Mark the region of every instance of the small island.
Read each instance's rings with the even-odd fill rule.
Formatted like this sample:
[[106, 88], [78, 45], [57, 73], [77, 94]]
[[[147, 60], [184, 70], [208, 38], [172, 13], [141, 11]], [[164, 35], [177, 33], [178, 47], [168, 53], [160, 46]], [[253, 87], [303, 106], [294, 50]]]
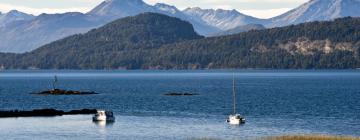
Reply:
[[178, 93], [173, 92], [164, 94], [166, 96], [191, 96], [198, 95], [200, 94], [192, 93]]
[[53, 89], [51, 90], [44, 91], [37, 93], [33, 93], [31, 94], [44, 95], [91, 95], [98, 94], [100, 93], [92, 92], [93, 91], [89, 92], [80, 91], [66, 90], [57, 89]]
[[89, 92], [87, 91], [82, 91], [68, 90], [64, 90], [56, 88], [56, 83], [57, 85], [58, 79], [56, 75], [54, 76], [54, 80], [52, 84], [53, 84], [53, 88], [50, 90], [48, 90], [36, 93], [32, 93], [30, 94], [43, 95], [89, 95], [100, 94], [92, 91]]

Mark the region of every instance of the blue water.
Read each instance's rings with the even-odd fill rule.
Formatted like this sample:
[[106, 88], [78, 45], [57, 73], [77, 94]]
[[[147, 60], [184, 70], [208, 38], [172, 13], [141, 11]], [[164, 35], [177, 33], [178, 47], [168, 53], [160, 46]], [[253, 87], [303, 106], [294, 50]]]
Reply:
[[[107, 125], [91, 123], [91, 116], [86, 115], [43, 118], [0, 118], [0, 137], [6, 139], [187, 139], [208, 138], [231, 139], [254, 139], [269, 136], [299, 134], [322, 134], [333, 135], [360, 136], [360, 71], [294, 71], [245, 70], [235, 71], [235, 75], [238, 94], [237, 103], [238, 112], [246, 117], [247, 123], [242, 126], [230, 126], [225, 123], [226, 116], [231, 112], [232, 102], [232, 78], [234, 71], [0, 71], [0, 110], [27, 110], [43, 108], [53, 108], [65, 110], [88, 108], [106, 109], [114, 111], [117, 119], [116, 123]], [[102, 94], [83, 96], [36, 96], [29, 93], [50, 89], [54, 74], [58, 76], [59, 80], [58, 87], [64, 89], [94, 91]], [[199, 96], [175, 97], [162, 96], [169, 92], [184, 92], [199, 93]]]

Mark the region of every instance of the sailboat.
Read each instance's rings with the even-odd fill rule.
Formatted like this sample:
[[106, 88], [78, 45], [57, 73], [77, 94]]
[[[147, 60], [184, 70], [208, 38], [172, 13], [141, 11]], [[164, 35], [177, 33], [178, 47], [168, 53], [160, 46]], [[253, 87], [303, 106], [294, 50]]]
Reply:
[[237, 125], [244, 124], [245, 122], [245, 118], [243, 118], [240, 114], [236, 113], [236, 97], [235, 82], [235, 77], [233, 74], [233, 89], [232, 87], [233, 91], [233, 113], [230, 115], [229, 116], [227, 120], [228, 123], [232, 125]]

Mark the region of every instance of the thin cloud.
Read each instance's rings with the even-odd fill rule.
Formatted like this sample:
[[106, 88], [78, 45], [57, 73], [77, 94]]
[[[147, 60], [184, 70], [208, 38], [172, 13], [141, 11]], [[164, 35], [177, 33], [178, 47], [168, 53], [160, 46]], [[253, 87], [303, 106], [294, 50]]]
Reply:
[[63, 9], [51, 8], [33, 8], [24, 6], [20, 6], [16, 5], [6, 4], [0, 3], [0, 11], [4, 12], [4, 13], [8, 12], [12, 10], [16, 10], [30, 14], [37, 15], [44, 13], [53, 14], [57, 13], [74, 12], [80, 12], [85, 13], [92, 9], [88, 7], [81, 7], [67, 8]]
[[265, 19], [274, 17], [282, 14], [287, 12], [292, 9], [290, 8], [279, 8], [281, 9], [276, 9], [260, 10], [240, 10], [241, 13], [253, 16], [259, 18]]

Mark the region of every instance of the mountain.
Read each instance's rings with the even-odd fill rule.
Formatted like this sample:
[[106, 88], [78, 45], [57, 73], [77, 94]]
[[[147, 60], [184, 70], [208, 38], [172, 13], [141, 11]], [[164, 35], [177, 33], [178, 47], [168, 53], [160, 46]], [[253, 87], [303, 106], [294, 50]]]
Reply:
[[216, 33], [209, 35], [210, 36], [218, 36], [231, 35], [240, 33], [245, 32], [252, 30], [259, 30], [266, 29], [263, 25], [259, 24], [250, 24], [246, 25], [242, 25], [229, 30], [224, 31]]
[[2, 38], [2, 43], [0, 43], [0, 52], [8, 52], [21, 53], [30, 51], [51, 42], [71, 35], [84, 33], [90, 30], [101, 26], [114, 20], [121, 18], [135, 15], [146, 12], [153, 12], [160, 13], [179, 18], [188, 21], [194, 25], [196, 32], [197, 32], [203, 35], [221, 31], [215, 27], [210, 26], [199, 20], [190, 18], [175, 7], [164, 4], [157, 4], [154, 6], [149, 5], [140, 0], [106, 0], [92, 10], [85, 14], [76, 12], [60, 14], [42, 14], [36, 17], [30, 18], [21, 22], [4, 27], [0, 27], [0, 38]]
[[198, 7], [194, 7], [196, 8], [188, 8], [183, 11], [184, 13], [193, 18], [202, 20], [207, 24], [218, 28], [222, 30], [227, 30], [232, 29], [236, 27], [245, 25], [250, 24], [263, 24], [267, 21], [264, 20], [249, 16], [242, 14], [235, 10], [225, 10], [219, 9], [215, 10], [211, 9], [202, 9]]
[[[75, 67], [82, 68], [95, 66], [98, 69], [108, 67], [108, 68], [121, 67], [125, 62], [130, 65], [126, 66], [135, 69], [139, 69], [137, 59], [128, 57], [136, 53], [145, 52], [150, 49], [159, 47], [162, 45], [182, 41], [203, 38], [194, 31], [193, 26], [188, 22], [175, 18], [160, 14], [150, 13], [145, 13], [132, 17], [128, 17], [114, 21], [104, 26], [97, 29], [94, 29], [82, 35], [74, 35], [54, 42], [44, 46], [29, 53], [18, 55], [16, 62], [8, 61], [14, 64], [19, 63], [25, 64], [29, 67], [37, 67], [41, 68], [45, 67], [49, 68], [54, 67], [62, 69], [71, 69]], [[117, 60], [123, 60], [126, 59], [124, 63]], [[133, 50], [142, 50], [138, 52], [134, 52]]]
[[151, 6], [145, 3], [141, 0], [106, 0], [99, 5], [97, 6], [89, 12], [87, 14], [96, 16], [104, 18], [107, 18], [116, 19], [124, 17], [138, 15], [136, 14], [147, 12], [154, 12], [155, 9]]
[[5, 26], [9, 24], [14, 22], [25, 21], [30, 20], [34, 18], [34, 16], [29, 14], [23, 13], [16, 10], [13, 10], [5, 14], [0, 13], [0, 27]]
[[22, 54], [0, 54], [0, 64], [9, 69], [24, 69], [29, 68], [52, 69], [215, 69], [238, 68], [258, 68], [281, 69], [347, 69], [360, 67], [360, 18], [347, 18], [337, 19], [333, 21], [304, 23], [302, 24], [283, 27], [261, 30], [254, 30], [238, 34], [226, 36], [204, 38], [196, 34], [190, 23], [179, 19], [163, 15], [150, 13], [146, 13], [138, 16], [121, 19], [82, 35], [76, 35], [51, 43], [31, 52]]
[[288, 25], [314, 21], [324, 21], [331, 20], [337, 18], [345, 17], [349, 16], [354, 17], [360, 17], [360, 0], [310, 0], [310, 1], [288, 12], [276, 17], [269, 19], [270, 23], [266, 25], [269, 27], [279, 27]]
[[157, 13], [165, 14], [166, 15], [179, 18], [190, 22], [194, 27], [196, 31], [197, 32], [202, 35], [207, 35], [216, 32], [220, 31], [221, 30], [216, 27], [214, 27], [210, 25], [208, 25], [203, 21], [196, 18], [193, 18], [188, 16], [174, 6], [172, 6], [162, 3], [158, 3], [154, 5], [155, 11]]
[[3, 52], [24, 52], [29, 51], [35, 49], [44, 44], [66, 37], [70, 35], [81, 33], [85, 33], [91, 29], [102, 25], [102, 23], [97, 21], [97, 19], [87, 15], [80, 13], [67, 13], [63, 14], [42, 14], [38, 16], [33, 19], [24, 21], [16, 24], [11, 24], [11, 25], [0, 28], [0, 38], [2, 38], [2, 42], [0, 45], [0, 50]]
[[141, 0], [106, 0], [98, 6], [86, 14], [91, 15], [104, 20], [102, 21], [108, 22], [116, 19], [125, 17], [129, 16], [133, 16], [142, 13], [148, 12], [152, 12], [159, 13], [175, 17], [188, 21], [194, 25], [196, 31], [201, 34], [204, 35], [210, 34], [210, 33], [219, 31], [220, 30], [215, 27], [213, 27], [208, 25], [202, 21], [197, 19], [194, 19], [190, 18], [181, 11], [179, 10], [174, 6], [169, 5], [161, 3], [158, 3], [153, 6], [147, 4]]
[[313, 21], [331, 20], [338, 17], [352, 16], [355, 17], [360, 16], [360, 8], [359, 0], [312, 0], [304, 4], [297, 8], [277, 17], [269, 19], [259, 19], [242, 14], [235, 10], [224, 10], [220, 9], [216, 10], [196, 8], [189, 8], [182, 11], [173, 6], [164, 4], [149, 5], [141, 0], [106, 0], [87, 13], [81, 13], [73, 12], [61, 14], [42, 14], [38, 16], [29, 15], [15, 10], [5, 14], [0, 14], [0, 36], [1, 40], [0, 47], [0, 52], [10, 52], [19, 53], [28, 52], [51, 42], [71, 35], [85, 33], [92, 29], [100, 27], [112, 21], [122, 18], [139, 14], [146, 12], [152, 12], [164, 14], [169, 16], [176, 17], [189, 22], [194, 26], [195, 31], [199, 34], [207, 36], [239, 27], [250, 24], [261, 24], [268, 28], [279, 27]]
[[85, 14], [76, 12], [60, 14], [42, 14], [38, 16], [31, 20], [26, 21], [21, 24], [14, 25], [10, 27], [6, 27], [0, 28], [0, 38], [4, 39], [0, 46], [0, 52], [13, 52], [20, 53], [30, 51], [35, 49], [41, 46], [56, 40], [72, 35], [86, 32], [94, 28], [96, 28], [119, 18], [138, 14], [144, 12], [151, 7], [142, 2], [142, 0], [106, 0], [89, 12]]
[[[351, 69], [360, 67], [360, 18], [343, 18], [332, 21], [303, 23], [302, 24], [276, 28], [263, 30], [256, 30], [228, 36], [213, 37], [167, 45], [165, 45], [151, 54], [147, 54], [153, 62], [147, 62], [158, 64], [163, 68], [172, 68], [189, 69], [194, 68], [217, 69], [238, 68], [283, 69]], [[172, 58], [178, 58], [175, 62]], [[159, 55], [163, 53], [167, 55]]]

